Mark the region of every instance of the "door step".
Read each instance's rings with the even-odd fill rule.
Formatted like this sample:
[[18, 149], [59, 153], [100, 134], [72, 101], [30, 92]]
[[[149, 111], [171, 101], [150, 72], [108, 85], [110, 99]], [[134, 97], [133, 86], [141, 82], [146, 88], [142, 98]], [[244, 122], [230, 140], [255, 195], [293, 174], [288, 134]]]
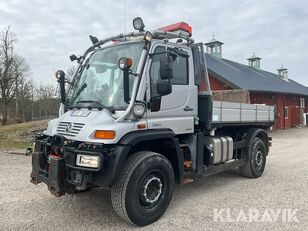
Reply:
[[181, 148], [188, 147], [188, 144], [182, 143], [180, 143], [179, 146]]
[[191, 169], [192, 167], [192, 161], [184, 161], [184, 169]]
[[245, 160], [243, 159], [239, 160], [234, 160], [226, 163], [218, 164], [210, 166], [204, 166], [203, 169], [203, 176], [208, 176], [219, 173], [225, 171], [229, 169], [233, 169], [237, 167], [241, 166], [245, 164]]
[[194, 179], [188, 178], [184, 178], [183, 183], [184, 184], [193, 183], [194, 181]]

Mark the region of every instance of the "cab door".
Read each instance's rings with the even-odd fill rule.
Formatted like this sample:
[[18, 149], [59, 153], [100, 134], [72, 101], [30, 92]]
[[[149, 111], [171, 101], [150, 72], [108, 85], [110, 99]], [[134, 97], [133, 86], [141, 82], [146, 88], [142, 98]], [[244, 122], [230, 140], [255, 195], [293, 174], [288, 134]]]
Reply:
[[166, 44], [158, 44], [151, 49], [153, 54], [150, 63], [146, 71], [147, 72], [149, 87], [147, 91], [147, 100], [149, 103], [149, 108], [147, 113], [148, 127], [149, 129], [168, 128], [172, 130], [177, 134], [189, 133], [193, 132], [194, 124], [194, 117], [197, 113], [197, 88], [191, 79], [193, 68], [190, 49], [185, 47], [181, 50], [187, 53], [188, 57], [185, 57], [173, 54], [173, 78], [170, 80], [172, 85], [172, 91], [169, 95], [161, 96], [157, 93], [157, 82], [160, 78], [160, 61], [161, 57], [166, 56], [166, 51], [173, 47]]

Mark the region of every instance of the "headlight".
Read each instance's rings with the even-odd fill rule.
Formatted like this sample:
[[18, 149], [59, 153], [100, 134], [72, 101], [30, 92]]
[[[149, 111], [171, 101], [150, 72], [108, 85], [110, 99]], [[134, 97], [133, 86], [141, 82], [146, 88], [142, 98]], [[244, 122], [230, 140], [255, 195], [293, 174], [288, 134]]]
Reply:
[[81, 154], [77, 154], [76, 163], [77, 166], [80, 166], [92, 168], [99, 168], [101, 160], [100, 156], [85, 155]]
[[133, 112], [134, 116], [138, 118], [142, 117], [145, 112], [145, 105], [142, 103], [136, 103], [133, 108]]

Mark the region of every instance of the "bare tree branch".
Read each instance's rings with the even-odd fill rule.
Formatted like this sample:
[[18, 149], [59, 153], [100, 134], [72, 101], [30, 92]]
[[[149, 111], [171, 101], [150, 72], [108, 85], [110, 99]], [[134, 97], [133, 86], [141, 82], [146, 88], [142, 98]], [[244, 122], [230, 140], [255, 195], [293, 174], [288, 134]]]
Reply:
[[10, 101], [14, 96], [15, 91], [15, 87], [14, 64], [13, 66], [14, 60], [13, 47], [15, 40], [16, 42], [15, 35], [10, 31], [10, 27], [9, 27], [5, 29], [4, 33], [2, 33], [0, 40], [0, 87], [2, 100], [3, 112], [3, 124], [7, 124], [8, 110], [8, 105]]

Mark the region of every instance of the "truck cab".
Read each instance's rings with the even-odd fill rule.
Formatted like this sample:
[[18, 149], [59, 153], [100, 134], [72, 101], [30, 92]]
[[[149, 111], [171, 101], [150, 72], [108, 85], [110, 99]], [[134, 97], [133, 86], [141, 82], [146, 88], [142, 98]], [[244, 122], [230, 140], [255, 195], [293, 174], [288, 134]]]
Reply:
[[115, 36], [101, 40], [90, 36], [93, 45], [81, 56], [72, 55], [71, 60], [79, 62], [79, 66], [72, 80], [68, 80], [63, 71], [57, 71], [56, 76], [60, 85], [61, 101], [58, 118], [50, 121], [46, 130], [36, 136], [32, 157], [31, 183], [37, 184], [42, 182], [46, 184], [51, 193], [57, 196], [86, 190], [92, 187], [110, 187], [112, 205], [119, 216], [130, 223], [142, 226], [156, 221], [165, 211], [171, 199], [175, 182], [181, 185], [193, 181], [194, 177], [211, 175], [232, 168], [238, 168], [241, 175], [252, 178], [260, 177], [264, 170], [271, 139], [266, 133], [274, 121], [274, 108], [264, 105], [250, 105], [238, 103], [218, 102], [212, 100], [210, 84], [207, 72], [206, 61], [202, 43], [195, 43], [192, 37], [192, 29], [188, 24], [181, 22], [152, 31], [145, 31], [142, 18], [135, 18], [133, 24], [137, 32]]

